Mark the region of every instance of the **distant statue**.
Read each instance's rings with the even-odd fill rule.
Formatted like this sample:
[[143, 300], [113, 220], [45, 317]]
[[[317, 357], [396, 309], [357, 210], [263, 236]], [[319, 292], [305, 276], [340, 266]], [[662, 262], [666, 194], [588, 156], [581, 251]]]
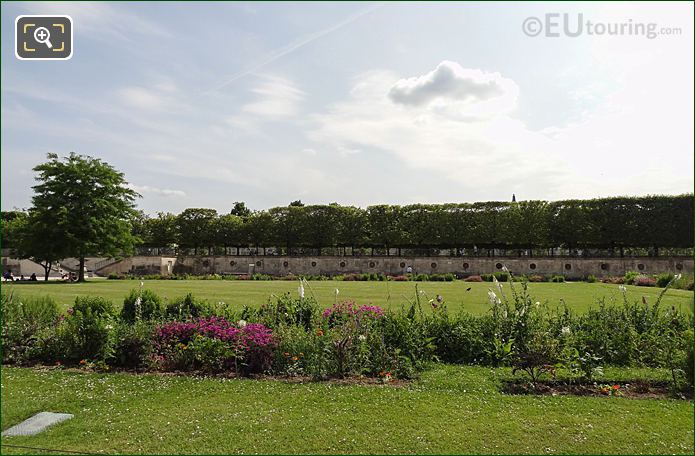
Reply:
[[514, 193], [512, 197], [512, 202], [516, 202], [516, 198]]

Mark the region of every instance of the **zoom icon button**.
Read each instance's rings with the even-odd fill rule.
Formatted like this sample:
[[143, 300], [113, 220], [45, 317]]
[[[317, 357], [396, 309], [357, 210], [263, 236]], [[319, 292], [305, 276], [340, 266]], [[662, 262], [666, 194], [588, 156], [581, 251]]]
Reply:
[[66, 60], [72, 58], [73, 46], [73, 32], [72, 19], [68, 16], [25, 15], [16, 17], [15, 26], [16, 41], [15, 52], [17, 58], [23, 60]]

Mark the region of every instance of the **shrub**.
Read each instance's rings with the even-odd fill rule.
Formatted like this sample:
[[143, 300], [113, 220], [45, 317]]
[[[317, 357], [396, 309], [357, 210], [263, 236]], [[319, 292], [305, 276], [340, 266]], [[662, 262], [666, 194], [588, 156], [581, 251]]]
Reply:
[[657, 281], [653, 278], [645, 275], [640, 275], [634, 279], [633, 284], [637, 286], [640, 286], [653, 287], [657, 285]]
[[602, 283], [615, 284], [621, 284], [625, 283], [625, 281], [624, 277], [606, 277], [601, 279]]
[[545, 276], [539, 275], [530, 275], [528, 279], [529, 282], [543, 282], [547, 281], [547, 278]]
[[464, 282], [483, 282], [483, 280], [481, 276], [479, 275], [473, 275], [463, 279]]
[[624, 283], [628, 285], [633, 285], [635, 281], [636, 278], [640, 276], [640, 273], [636, 271], [627, 271], [624, 276]]
[[597, 280], [596, 276], [589, 274], [588, 276], [587, 274], [586, 281], [588, 283], [596, 283], [597, 281]]
[[312, 327], [314, 319], [318, 318], [319, 309], [315, 299], [311, 297], [299, 298], [292, 298], [289, 292], [277, 297], [277, 299], [261, 305], [257, 310], [245, 307], [240, 317], [245, 320], [257, 320], [272, 328], [275, 328], [281, 325], [292, 325], [303, 326], [307, 331]]
[[132, 289], [129, 294], [125, 297], [120, 316], [125, 321], [131, 323], [141, 320], [147, 321], [160, 318], [163, 312], [161, 299], [154, 291], [147, 289]]
[[88, 360], [108, 362], [114, 356], [115, 340], [115, 333], [114, 329], [115, 323], [113, 304], [103, 297], [77, 297], [73, 308], [68, 310], [68, 315], [56, 329], [58, 345], [50, 347], [56, 349], [62, 349], [63, 353], [52, 353], [63, 360], [69, 362], [75, 362], [83, 360]]
[[558, 360], [558, 348], [557, 339], [550, 335], [549, 332], [540, 331], [533, 334], [524, 348], [517, 350], [514, 355], [512, 365], [513, 366], [512, 375], [519, 371], [525, 372], [528, 376], [533, 386], [543, 374], [550, 374], [555, 375], [555, 370], [554, 366]]
[[496, 272], [492, 275], [500, 282], [506, 282], [510, 281], [510, 274], [507, 272]]
[[685, 353], [684, 362], [682, 368], [685, 373], [685, 377], [688, 385], [692, 388], [694, 385], [695, 365], [694, 364], [693, 347], [694, 343], [693, 336], [693, 331], [694, 330], [690, 329], [684, 333], [684, 339]]
[[323, 319], [328, 323], [329, 327], [332, 327], [341, 324], [347, 320], [355, 320], [359, 322], [366, 320], [380, 318], [384, 316], [384, 310], [379, 306], [369, 306], [367, 305], [357, 306], [354, 301], [343, 301], [334, 304], [329, 308], [325, 309], [322, 314]]
[[550, 280], [551, 282], [556, 283], [561, 283], [565, 282], [565, 277], [562, 275], [553, 275]]
[[211, 306], [207, 301], [194, 298], [191, 292], [186, 295], [187, 296], [176, 298], [166, 305], [165, 314], [168, 318], [172, 318], [178, 320], [183, 320], [194, 319], [205, 316], [211, 316], [213, 313]]
[[494, 277], [493, 274], [481, 274], [481, 278], [486, 282], [492, 282]]
[[9, 294], [3, 293], [0, 299], [2, 306], [2, 340], [3, 362], [7, 363], [27, 361], [27, 352], [35, 345], [37, 333], [56, 324], [59, 317], [59, 310], [57, 305], [51, 297], [22, 298], [11, 292]]
[[150, 322], [142, 321], [138, 321], [133, 324], [122, 322], [116, 326], [115, 337], [116, 340], [113, 364], [120, 367], [133, 368], [140, 368], [146, 366], [151, 354], [152, 346], [152, 338], [154, 326]]
[[663, 288], [667, 286], [675, 277], [672, 273], [663, 273], [656, 276], [656, 286]]
[[393, 276], [388, 279], [390, 280], [400, 282], [409, 281], [409, 277], [405, 275], [400, 275], [396, 276]]
[[429, 277], [429, 281], [437, 281], [441, 282], [445, 281], [447, 282], [451, 282], [456, 280], [456, 276], [452, 273], [447, 273], [443, 274], [431, 274]]

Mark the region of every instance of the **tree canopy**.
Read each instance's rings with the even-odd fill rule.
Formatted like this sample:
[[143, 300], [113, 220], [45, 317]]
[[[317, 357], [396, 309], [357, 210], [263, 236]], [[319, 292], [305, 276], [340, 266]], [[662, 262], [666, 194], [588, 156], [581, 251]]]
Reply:
[[[35, 167], [37, 185], [33, 186], [34, 194], [28, 216], [30, 229], [25, 232], [28, 245], [35, 248], [40, 241], [42, 251], [48, 252], [42, 256], [74, 257], [81, 260], [77, 280], [84, 281], [84, 257], [89, 256], [108, 256], [113, 257], [132, 252], [139, 239], [133, 232], [133, 220], [139, 215], [135, 209], [135, 200], [139, 195], [127, 185], [123, 174], [99, 159], [73, 153], [61, 159], [55, 154], [47, 154], [48, 161]], [[33, 250], [20, 245], [25, 254], [40, 258]], [[56, 251], [55, 255], [47, 253]]]

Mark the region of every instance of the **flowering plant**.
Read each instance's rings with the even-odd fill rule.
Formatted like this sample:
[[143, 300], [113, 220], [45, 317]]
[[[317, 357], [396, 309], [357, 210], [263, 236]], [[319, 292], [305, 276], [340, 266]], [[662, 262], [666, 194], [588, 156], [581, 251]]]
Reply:
[[[226, 359], [214, 361], [207, 360], [204, 364], [211, 366], [217, 365], [221, 368], [230, 367], [232, 363], [237, 370], [244, 368], [247, 372], [259, 372], [269, 368], [275, 341], [271, 330], [264, 325], [255, 323], [231, 323], [223, 318], [213, 316], [208, 318], [201, 318], [192, 322], [172, 322], [156, 326], [153, 337], [153, 360], [160, 368], [192, 368], [201, 357], [186, 351], [190, 349], [191, 342], [195, 342], [194, 347], [200, 348], [204, 346], [210, 348], [214, 345], [215, 352]], [[239, 360], [243, 360], [242, 366], [239, 366]]]
[[623, 394], [620, 388], [620, 385], [617, 384], [613, 385], [605, 385], [605, 384], [599, 386], [599, 392], [604, 395], [611, 396], [609, 397], [616, 396], [622, 396]]
[[323, 317], [331, 327], [349, 320], [353, 320], [358, 323], [366, 321], [380, 319], [384, 314], [384, 310], [380, 306], [368, 305], [357, 306], [354, 301], [343, 301], [334, 304], [329, 308], [325, 309], [322, 314]]

